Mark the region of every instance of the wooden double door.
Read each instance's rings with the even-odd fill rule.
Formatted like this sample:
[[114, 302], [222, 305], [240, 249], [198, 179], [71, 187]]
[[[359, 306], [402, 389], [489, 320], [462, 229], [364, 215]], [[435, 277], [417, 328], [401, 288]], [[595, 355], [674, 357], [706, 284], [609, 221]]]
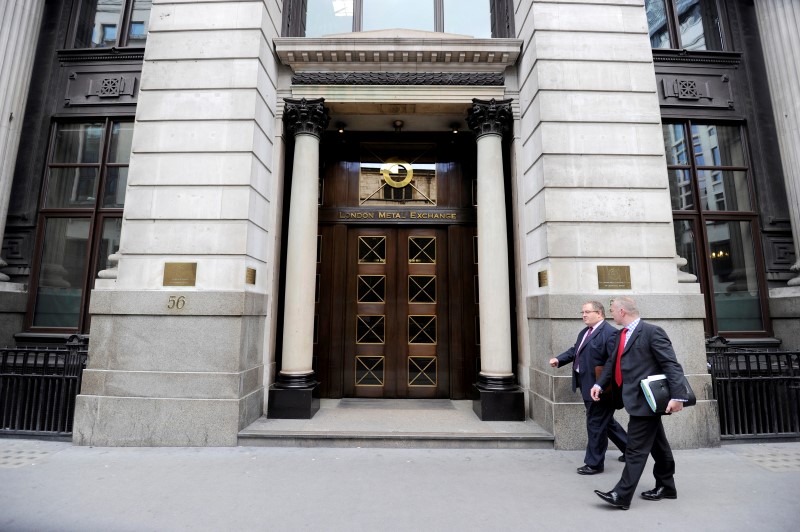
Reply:
[[[321, 228], [317, 338], [315, 346], [315, 369], [323, 385], [323, 395], [330, 397], [407, 398], [464, 398], [469, 396], [478, 365], [477, 300], [477, 269], [473, 259], [474, 228], [461, 227], [340, 226]], [[335, 245], [325, 247], [326, 239]]]

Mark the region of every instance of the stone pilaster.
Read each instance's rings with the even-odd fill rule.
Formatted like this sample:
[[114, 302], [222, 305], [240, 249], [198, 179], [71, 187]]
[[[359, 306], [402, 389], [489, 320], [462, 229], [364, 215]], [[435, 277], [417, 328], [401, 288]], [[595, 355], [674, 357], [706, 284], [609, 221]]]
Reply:
[[285, 99], [284, 118], [285, 130], [294, 135], [295, 143], [289, 209], [285, 287], [283, 343], [281, 368], [275, 384], [270, 390], [268, 404], [268, 417], [310, 419], [319, 408], [318, 386], [312, 368], [317, 235], [318, 225], [319, 149], [320, 138], [330, 119], [321, 98], [313, 100], [299, 99]]
[[477, 139], [477, 213], [479, 292], [479, 322], [481, 341], [481, 368], [476, 386], [481, 398], [473, 403], [476, 412], [482, 420], [524, 420], [524, 395], [517, 384], [512, 370], [510, 296], [508, 260], [509, 255], [507, 231], [502, 139], [512, 126], [511, 100], [487, 101], [474, 99], [467, 120], [469, 127], [475, 132]]
[[[45, 0], [31, 0], [24, 2], [4, 2], [0, 9], [0, 48], [3, 52], [0, 56], [0, 244], [5, 230], [14, 171], [19, 144], [23, 116], [25, 109], [33, 64]], [[9, 284], [10, 278], [0, 271], [0, 292], [19, 292], [23, 286]], [[7, 265], [0, 254], [0, 270]]]

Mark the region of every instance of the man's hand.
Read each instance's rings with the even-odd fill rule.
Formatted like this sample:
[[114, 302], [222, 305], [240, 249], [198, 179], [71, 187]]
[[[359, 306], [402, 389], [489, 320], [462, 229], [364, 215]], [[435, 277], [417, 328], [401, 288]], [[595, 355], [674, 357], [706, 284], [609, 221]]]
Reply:
[[549, 361], [549, 365], [554, 368], [557, 368], [558, 366], [558, 362], [559, 362], [557, 358], [551, 358]]
[[599, 386], [595, 385], [591, 388], [590, 392], [591, 396], [594, 401], [599, 401], [602, 390]]
[[682, 410], [683, 408], [683, 402], [674, 400], [670, 400], [665, 410], [666, 413], [678, 412]]

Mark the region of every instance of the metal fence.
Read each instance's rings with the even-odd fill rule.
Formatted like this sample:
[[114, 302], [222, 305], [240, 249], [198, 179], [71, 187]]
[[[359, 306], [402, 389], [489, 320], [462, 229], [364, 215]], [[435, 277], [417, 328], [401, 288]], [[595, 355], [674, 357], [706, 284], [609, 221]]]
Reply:
[[74, 413], [75, 399], [80, 389], [82, 373], [87, 361], [87, 341], [74, 334], [64, 346], [30, 347], [0, 348], [0, 434], [26, 434], [71, 435]]
[[712, 381], [713, 393], [718, 405], [722, 439], [731, 439], [789, 437], [800, 437], [800, 352], [734, 348], [718, 344], [710, 347], [707, 354]]

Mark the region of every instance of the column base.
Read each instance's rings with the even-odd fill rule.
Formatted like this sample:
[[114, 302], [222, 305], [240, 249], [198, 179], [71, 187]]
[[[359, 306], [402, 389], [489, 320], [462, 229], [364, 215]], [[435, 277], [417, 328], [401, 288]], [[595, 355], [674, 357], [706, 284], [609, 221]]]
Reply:
[[311, 419], [320, 408], [320, 385], [314, 378], [314, 373], [308, 375], [292, 376], [279, 375], [276, 383], [270, 387], [268, 394], [268, 402], [267, 417], [274, 419]]
[[524, 394], [521, 388], [515, 384], [513, 376], [501, 378], [479, 375], [477, 383], [473, 385], [478, 394], [479, 398], [473, 401], [473, 410], [482, 421], [525, 421], [525, 415]]

